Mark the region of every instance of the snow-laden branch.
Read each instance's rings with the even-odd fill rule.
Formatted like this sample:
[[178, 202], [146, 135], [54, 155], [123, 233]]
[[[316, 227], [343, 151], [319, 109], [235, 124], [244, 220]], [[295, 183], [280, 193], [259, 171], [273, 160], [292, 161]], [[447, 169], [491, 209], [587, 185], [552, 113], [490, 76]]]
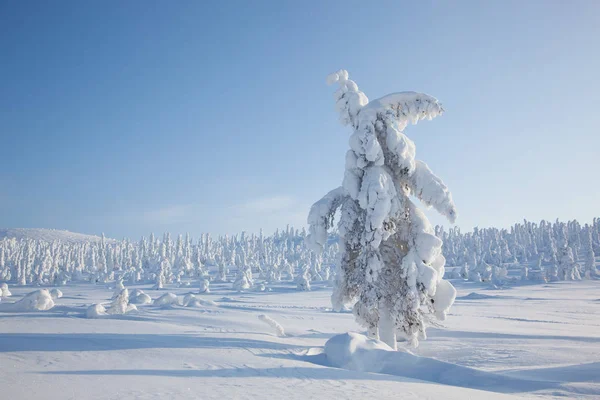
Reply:
[[398, 126], [398, 130], [403, 131], [409, 122], [415, 124], [419, 121], [425, 119], [430, 120], [442, 114], [444, 110], [441, 104], [437, 99], [432, 96], [422, 93], [409, 91], [407, 92], [400, 92], [387, 95], [375, 100], [371, 101], [361, 109], [359, 117], [360, 123], [375, 121], [379, 115], [384, 114], [386, 118], [397, 121]]
[[455, 222], [457, 215], [456, 208], [452, 198], [452, 194], [442, 180], [432, 172], [426, 163], [416, 160], [415, 165], [415, 169], [409, 182], [409, 185], [414, 195], [426, 205], [433, 208], [448, 219], [451, 223]]
[[366, 211], [366, 227], [367, 239], [373, 248], [378, 248], [382, 240], [386, 240], [393, 231], [391, 224], [389, 223], [390, 215], [397, 215], [399, 208], [399, 201], [393, 181], [390, 175], [381, 167], [372, 167], [367, 170], [363, 178], [361, 189], [358, 196], [359, 205]]
[[369, 101], [366, 95], [358, 89], [358, 87], [354, 81], [348, 79], [348, 72], [345, 70], [340, 70], [327, 76], [327, 83], [330, 85], [337, 82], [339, 84], [339, 88], [334, 94], [336, 101], [336, 109], [339, 114], [340, 122], [344, 125], [352, 124], [356, 129], [356, 118], [362, 107], [366, 105]]
[[309, 225], [309, 234], [306, 238], [307, 245], [315, 252], [321, 252], [326, 244], [327, 238], [327, 231], [332, 225], [335, 213], [346, 197], [345, 191], [341, 186], [328, 193], [320, 200], [315, 203], [311, 208], [307, 221]]

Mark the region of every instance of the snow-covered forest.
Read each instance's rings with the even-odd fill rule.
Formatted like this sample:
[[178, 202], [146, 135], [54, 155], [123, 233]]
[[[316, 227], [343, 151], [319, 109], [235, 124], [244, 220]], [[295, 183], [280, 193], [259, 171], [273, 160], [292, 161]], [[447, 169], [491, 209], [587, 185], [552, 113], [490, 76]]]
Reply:
[[600, 218], [596, 218], [589, 223], [582, 224], [575, 220], [566, 222], [554, 222], [542, 221], [538, 223], [527, 221], [513, 225], [509, 230], [492, 228], [482, 229], [475, 228], [473, 232], [463, 233], [457, 228], [452, 228], [446, 231], [441, 227], [436, 227], [436, 235], [443, 240], [444, 254], [449, 265], [461, 267], [453, 269], [452, 276], [477, 281], [489, 282], [495, 280], [501, 282], [507, 279], [507, 267], [520, 268], [522, 280], [541, 281], [576, 280], [584, 278], [591, 279], [598, 275], [595, 264], [595, 254], [600, 254]]
[[[152, 234], [137, 241], [112, 239], [68, 241], [55, 238], [4, 238], [0, 240], [0, 281], [17, 285], [62, 285], [72, 282], [108, 283], [123, 280], [126, 284], [151, 283], [156, 285], [177, 284], [186, 285], [205, 279], [211, 282], [230, 282], [241, 290], [249, 289], [257, 284], [267, 285], [283, 281], [294, 281], [300, 290], [310, 290], [310, 282], [333, 282], [338, 269], [339, 259], [339, 247], [336, 235], [329, 235], [323, 253], [317, 255], [305, 244], [306, 232], [289, 226], [270, 235], [241, 233], [229, 236], [212, 236], [206, 233], [195, 239], [187, 235], [173, 235], [166, 233], [159, 238]], [[515, 283], [522, 280], [536, 282], [598, 278], [594, 255], [600, 255], [600, 217], [586, 223], [576, 221], [534, 222], [526, 221], [514, 225], [509, 229], [483, 228], [464, 233], [458, 228], [435, 227], [435, 233], [443, 242], [443, 253], [446, 259], [446, 278], [503, 284]]]
[[215, 237], [205, 233], [195, 240], [188, 235], [173, 236], [167, 232], [159, 239], [152, 234], [137, 241], [109, 239], [70, 241], [22, 238], [5, 238], [0, 241], [0, 280], [20, 285], [63, 285], [69, 282], [82, 282], [103, 283], [122, 281], [131, 284], [152, 282], [159, 288], [172, 283], [188, 285], [190, 281], [205, 280], [216, 282], [230, 282], [241, 290], [253, 288], [255, 280], [267, 284], [285, 280], [298, 282], [299, 287], [309, 290], [311, 281], [330, 281], [334, 277], [338, 245], [333, 237], [323, 253], [318, 255], [308, 249], [304, 241], [307, 232], [288, 227], [269, 236], [243, 233]]

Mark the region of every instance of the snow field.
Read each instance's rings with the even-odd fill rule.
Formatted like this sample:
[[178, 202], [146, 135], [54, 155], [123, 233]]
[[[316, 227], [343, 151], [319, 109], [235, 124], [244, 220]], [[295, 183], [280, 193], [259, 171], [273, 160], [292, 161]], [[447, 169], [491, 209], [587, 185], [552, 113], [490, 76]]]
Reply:
[[[432, 327], [418, 349], [392, 352], [382, 343], [359, 337], [338, 344], [343, 361], [328, 357], [337, 335], [352, 332], [364, 333], [350, 312], [332, 313], [330, 303], [331, 290], [319, 284], [313, 285], [312, 292], [297, 292], [293, 283], [275, 285], [271, 292], [235, 292], [229, 284], [214, 284], [202, 300], [216, 305], [210, 306], [184, 307], [186, 296], [188, 304], [199, 297], [173, 284], [158, 292], [149, 290], [151, 284], [128, 287], [129, 298], [140, 290], [155, 300], [168, 293], [174, 294], [183, 304], [162, 308], [149, 303], [138, 305], [138, 311], [92, 319], [84, 318], [90, 304], [111, 305], [113, 290], [100, 285], [81, 284], [62, 287], [64, 296], [55, 300], [55, 306], [45, 311], [0, 312], [0, 383], [7, 398], [90, 399], [209, 399], [270, 397], [296, 399], [318, 398], [497, 399], [524, 398], [598, 398], [600, 394], [600, 339], [598, 335], [600, 296], [600, 281], [562, 282], [492, 291], [487, 285], [463, 281], [452, 281], [459, 293], [442, 329]], [[285, 337], [278, 336], [275, 329], [258, 318], [265, 314], [285, 329]], [[29, 287], [11, 287], [14, 301], [19, 301], [33, 290]], [[24, 384], [24, 378], [36, 385]]]

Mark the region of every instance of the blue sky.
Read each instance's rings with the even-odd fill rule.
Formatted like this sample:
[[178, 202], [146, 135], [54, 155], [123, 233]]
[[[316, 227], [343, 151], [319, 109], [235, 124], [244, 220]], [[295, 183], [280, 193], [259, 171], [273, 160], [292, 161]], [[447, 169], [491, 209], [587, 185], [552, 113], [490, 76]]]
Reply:
[[[343, 67], [371, 99], [402, 90], [424, 91], [441, 99], [447, 111], [443, 117], [407, 129], [406, 134], [416, 142], [418, 155], [450, 186], [459, 210], [458, 226], [466, 230], [476, 226], [507, 226], [522, 219], [579, 219], [585, 222], [600, 214], [600, 142], [599, 138], [600, 3], [595, 1], [410, 2], [318, 1], [268, 1], [267, 2], [141, 1], [115, 2], [65, 1], [0, 2], [0, 225], [7, 227], [45, 227], [131, 238], [154, 232], [223, 233], [303, 225], [310, 204], [341, 183], [349, 130], [338, 123], [331, 88], [325, 85], [325, 75]], [[433, 223], [444, 222], [432, 214]]]

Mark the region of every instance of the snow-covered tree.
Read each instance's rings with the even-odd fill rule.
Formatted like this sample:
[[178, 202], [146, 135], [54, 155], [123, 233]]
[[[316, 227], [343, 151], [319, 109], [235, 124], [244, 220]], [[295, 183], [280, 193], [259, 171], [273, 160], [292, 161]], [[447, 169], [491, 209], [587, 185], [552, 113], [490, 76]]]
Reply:
[[309, 291], [311, 290], [310, 279], [310, 268], [308, 264], [303, 264], [300, 274], [299, 274], [295, 277], [295, 281], [297, 286], [297, 289], [301, 291]]
[[370, 336], [379, 338], [393, 348], [397, 346], [397, 333], [409, 340], [412, 345], [417, 346], [419, 338], [425, 338], [426, 325], [430, 314], [443, 320], [455, 297], [456, 291], [449, 282], [443, 280], [445, 259], [441, 253], [442, 241], [435, 236], [434, 230], [423, 213], [413, 203], [410, 196], [416, 197], [427, 206], [431, 206], [453, 223], [456, 217], [456, 210], [449, 190], [424, 162], [415, 159], [415, 144], [403, 133], [407, 124], [434, 118], [444, 111], [436, 99], [428, 95], [412, 92], [395, 93], [370, 102], [344, 69], [328, 76], [328, 83], [339, 83], [339, 88], [335, 94], [337, 110], [343, 125], [350, 125], [353, 130], [346, 158], [346, 166], [342, 187], [335, 189], [312, 206], [308, 219], [310, 233], [306, 240], [317, 252], [326, 246], [328, 228], [332, 226], [334, 215], [339, 208], [341, 216], [338, 227], [340, 237], [341, 259], [340, 275], [332, 299], [334, 309], [340, 309], [347, 304], [354, 304], [353, 309], [357, 321], [368, 329]]
[[583, 235], [584, 237], [585, 253], [584, 274], [587, 279], [590, 279], [598, 275], [598, 272], [595, 265], [595, 255], [593, 247], [592, 230], [586, 223], [585, 228]]
[[251, 267], [245, 263], [246, 258], [245, 256], [245, 252], [242, 252], [237, 258], [237, 272], [235, 280], [233, 283], [233, 289], [238, 291], [250, 289], [254, 285]]
[[579, 270], [579, 266], [574, 260], [572, 249], [570, 246], [562, 247], [559, 260], [558, 269], [558, 275], [560, 280], [580, 280], [581, 278]]

